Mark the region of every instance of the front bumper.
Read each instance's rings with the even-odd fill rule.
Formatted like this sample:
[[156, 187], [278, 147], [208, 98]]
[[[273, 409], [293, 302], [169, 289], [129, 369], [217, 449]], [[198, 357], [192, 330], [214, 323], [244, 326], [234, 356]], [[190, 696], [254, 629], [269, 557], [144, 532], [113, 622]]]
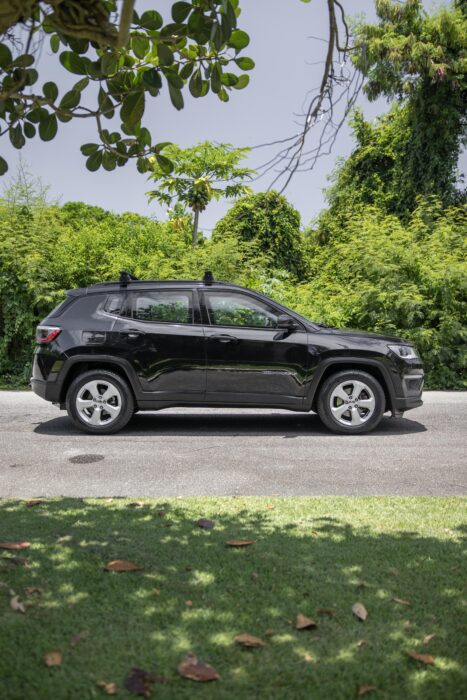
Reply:
[[424, 371], [419, 368], [401, 376], [400, 394], [393, 399], [393, 415], [400, 414], [408, 410], [419, 407], [423, 404], [422, 395], [424, 383]]

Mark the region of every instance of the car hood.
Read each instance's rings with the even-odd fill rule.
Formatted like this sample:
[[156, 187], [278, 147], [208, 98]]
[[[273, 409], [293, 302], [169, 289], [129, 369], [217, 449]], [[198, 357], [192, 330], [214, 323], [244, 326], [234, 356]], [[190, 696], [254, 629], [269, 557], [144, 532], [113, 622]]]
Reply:
[[358, 331], [351, 329], [322, 328], [319, 332], [323, 334], [328, 334], [356, 340], [365, 339], [390, 343], [397, 343], [408, 344], [410, 342], [399, 337], [375, 333], [374, 332]]

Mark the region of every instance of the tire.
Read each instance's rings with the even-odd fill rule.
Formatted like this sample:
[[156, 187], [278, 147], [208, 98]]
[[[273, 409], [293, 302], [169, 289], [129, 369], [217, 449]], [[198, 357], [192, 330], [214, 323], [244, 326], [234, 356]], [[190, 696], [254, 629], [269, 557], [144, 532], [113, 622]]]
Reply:
[[345, 370], [333, 374], [325, 380], [320, 390], [317, 403], [317, 412], [322, 422], [333, 432], [343, 434], [358, 434], [367, 433], [374, 429], [380, 422], [385, 411], [385, 396], [382, 386], [372, 375], [360, 370]]
[[110, 371], [104, 370], [91, 370], [82, 373], [73, 380], [67, 392], [66, 405], [68, 415], [79, 429], [90, 434], [111, 434], [117, 432], [125, 427], [133, 415], [134, 409], [134, 401], [132, 392], [127, 382], [118, 375]]

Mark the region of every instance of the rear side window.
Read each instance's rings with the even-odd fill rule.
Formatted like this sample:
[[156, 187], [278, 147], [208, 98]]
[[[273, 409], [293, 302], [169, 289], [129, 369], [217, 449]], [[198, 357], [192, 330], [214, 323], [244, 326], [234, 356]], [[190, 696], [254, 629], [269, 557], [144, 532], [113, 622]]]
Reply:
[[188, 324], [193, 324], [193, 299], [191, 291], [161, 291], [143, 292], [133, 295], [132, 312], [132, 317], [137, 320], [144, 321], [165, 323]]
[[108, 313], [118, 315], [122, 315], [124, 309], [125, 295], [123, 294], [113, 294], [108, 296], [104, 305], [104, 311]]

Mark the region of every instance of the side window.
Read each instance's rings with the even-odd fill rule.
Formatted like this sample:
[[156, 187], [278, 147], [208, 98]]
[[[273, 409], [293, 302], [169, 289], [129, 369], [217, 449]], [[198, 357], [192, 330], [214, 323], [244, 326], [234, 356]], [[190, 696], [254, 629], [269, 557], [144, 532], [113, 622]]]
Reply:
[[277, 323], [278, 315], [272, 307], [265, 303], [247, 295], [239, 293], [231, 292], [220, 293], [216, 292], [205, 292], [206, 303], [211, 325], [226, 326], [236, 326], [268, 328], [277, 328]]
[[108, 313], [118, 315], [122, 315], [124, 310], [123, 308], [125, 297], [123, 294], [112, 294], [108, 296], [104, 305], [104, 311]]
[[152, 292], [143, 292], [133, 295], [132, 315], [136, 320], [167, 323], [188, 324], [193, 323], [193, 310], [192, 293], [189, 291], [156, 291]]

